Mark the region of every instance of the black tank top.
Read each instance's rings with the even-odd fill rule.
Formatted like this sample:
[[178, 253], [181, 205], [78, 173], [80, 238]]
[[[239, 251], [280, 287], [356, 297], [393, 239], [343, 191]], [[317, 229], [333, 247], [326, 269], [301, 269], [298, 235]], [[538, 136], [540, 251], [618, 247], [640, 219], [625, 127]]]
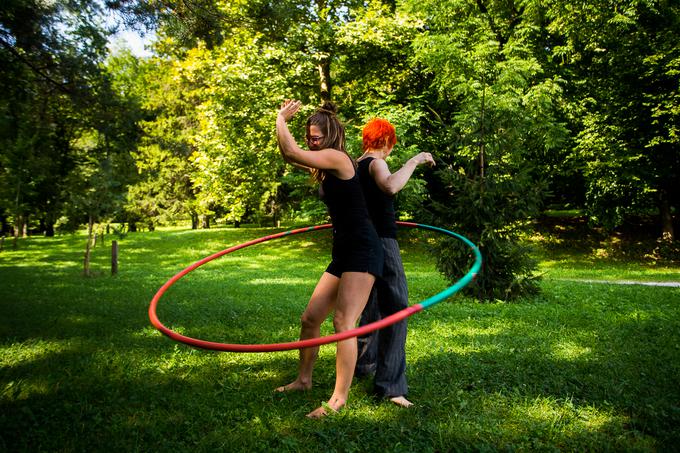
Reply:
[[347, 245], [354, 243], [357, 237], [374, 236], [370, 231], [374, 229], [370, 222], [364, 196], [356, 171], [354, 176], [348, 180], [343, 180], [327, 172], [322, 183], [323, 199], [328, 208], [333, 226], [334, 242], [340, 241]]
[[382, 275], [383, 260], [382, 245], [369, 216], [358, 175], [355, 171], [354, 176], [348, 180], [340, 179], [327, 172], [322, 183], [323, 199], [328, 208], [333, 226], [333, 238], [332, 255], [335, 268], [339, 272], [349, 271], [364, 272], [369, 272], [377, 276]]
[[369, 171], [369, 167], [374, 158], [370, 157], [359, 161], [358, 166], [358, 173], [368, 211], [377, 232], [380, 237], [387, 238], [396, 238], [397, 234], [396, 216], [394, 208], [393, 197], [386, 194], [379, 188]]

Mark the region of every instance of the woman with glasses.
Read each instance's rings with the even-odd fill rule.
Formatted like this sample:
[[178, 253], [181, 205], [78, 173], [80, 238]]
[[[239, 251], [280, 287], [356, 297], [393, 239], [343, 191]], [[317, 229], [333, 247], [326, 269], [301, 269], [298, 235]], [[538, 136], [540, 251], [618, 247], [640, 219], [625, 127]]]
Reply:
[[[301, 340], [319, 337], [321, 325], [330, 312], [334, 310], [333, 321], [335, 332], [339, 333], [354, 328], [367, 301], [376, 277], [382, 275], [383, 253], [381, 243], [369, 217], [354, 162], [345, 150], [345, 135], [343, 126], [337, 117], [335, 106], [328, 102], [308, 118], [306, 127], [308, 150], [299, 147], [286, 124], [298, 111], [301, 105], [299, 101], [286, 100], [279, 110], [276, 122], [278, 144], [284, 160], [296, 166], [309, 169], [316, 181], [320, 183], [320, 194], [328, 208], [333, 226], [332, 260], [318, 282], [301, 318]], [[355, 337], [337, 342], [336, 357], [336, 380], [333, 394], [327, 402], [307, 415], [311, 418], [319, 418], [339, 410], [346, 404], [357, 358], [357, 339]], [[290, 384], [277, 388], [277, 391], [306, 390], [311, 388], [313, 367], [319, 351], [319, 346], [300, 349], [298, 377]]]
[[[408, 292], [405, 274], [396, 237], [397, 229], [393, 197], [406, 185], [417, 166], [422, 164], [435, 165], [430, 153], [422, 152], [410, 159], [396, 173], [391, 173], [385, 159], [391, 152], [397, 141], [394, 126], [385, 119], [377, 118], [366, 123], [362, 132], [363, 154], [358, 160], [358, 171], [369, 213], [382, 243], [384, 258], [383, 275], [377, 279], [369, 300], [362, 314], [360, 325], [369, 324], [408, 307]], [[374, 374], [374, 392], [379, 396], [387, 398], [399, 406], [408, 407], [413, 404], [405, 398], [408, 390], [406, 376], [405, 344], [407, 331], [406, 319], [358, 338], [358, 361], [355, 372], [358, 377]]]

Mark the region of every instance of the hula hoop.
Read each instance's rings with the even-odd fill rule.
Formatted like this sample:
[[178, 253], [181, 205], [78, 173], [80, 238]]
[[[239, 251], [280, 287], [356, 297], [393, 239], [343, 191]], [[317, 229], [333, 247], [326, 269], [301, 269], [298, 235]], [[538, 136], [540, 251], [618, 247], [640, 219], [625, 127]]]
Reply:
[[238, 250], [263, 242], [292, 235], [332, 228], [331, 224], [320, 225], [292, 230], [267, 236], [234, 246], [209, 256], [189, 266], [168, 280], [157, 292], [151, 301], [148, 312], [150, 320], [153, 326], [165, 335], [176, 341], [199, 348], [218, 351], [233, 352], [269, 352], [289, 350], [322, 345], [366, 334], [379, 329], [386, 327], [434, 305], [451, 296], [472, 281], [481, 267], [482, 257], [476, 245], [464, 236], [445, 229], [428, 225], [398, 221], [399, 226], [424, 229], [446, 234], [460, 240], [472, 249], [475, 257], [475, 261], [469, 271], [459, 280], [441, 292], [378, 321], [343, 332], [316, 338], [283, 343], [259, 344], [231, 344], [207, 341], [182, 335], [168, 328], [161, 323], [156, 313], [156, 309], [161, 296], [175, 283], [184, 276], [199, 267], [215, 259]]

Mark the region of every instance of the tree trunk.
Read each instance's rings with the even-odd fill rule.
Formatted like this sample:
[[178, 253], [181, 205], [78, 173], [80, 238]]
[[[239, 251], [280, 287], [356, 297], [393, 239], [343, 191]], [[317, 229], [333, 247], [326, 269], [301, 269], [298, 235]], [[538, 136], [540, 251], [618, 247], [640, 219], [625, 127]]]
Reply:
[[195, 213], [191, 213], [191, 226], [192, 230], [198, 229], [199, 219], [197, 214]]
[[331, 99], [331, 86], [330, 63], [330, 58], [327, 56], [321, 56], [318, 66], [319, 75], [319, 79], [320, 97], [323, 102], [330, 101]]
[[48, 214], [40, 220], [40, 229], [44, 236], [49, 237], [53, 237], [55, 233], [54, 228], [54, 221], [52, 220], [53, 216]]
[[14, 228], [13, 235], [14, 233], [13, 242], [13, 248], [17, 250], [18, 244], [18, 238], [19, 232], [21, 228], [21, 225], [23, 218], [19, 210], [21, 194], [21, 183], [19, 180], [17, 183], [17, 187], [15, 201], [15, 209]]
[[23, 218], [22, 216], [18, 214], [15, 218], [15, 222], [13, 232], [13, 248], [17, 250], [18, 244], [18, 240], [21, 229], [22, 231], [23, 223]]
[[201, 216], [201, 228], [204, 229], [209, 229], [210, 227], [210, 218], [208, 215], [205, 215]]
[[[319, 72], [319, 81], [320, 97], [322, 102], [331, 101], [332, 97], [331, 94], [332, 88], [330, 71], [331, 57], [331, 50], [333, 38], [329, 36], [321, 36], [317, 43], [321, 49], [317, 55], [318, 61], [317, 68]], [[330, 8], [327, 0], [316, 0], [316, 11], [319, 22], [322, 28], [330, 22], [329, 11]]]
[[659, 193], [659, 208], [661, 220], [662, 232], [662, 239], [668, 241], [674, 241], [675, 239], [673, 221], [671, 213], [670, 203], [668, 197], [668, 192], [662, 188]]
[[10, 232], [10, 227], [5, 216], [0, 216], [0, 235], [3, 236]]
[[479, 168], [480, 176], [483, 182], [485, 175], [486, 158], [485, 153], [485, 81], [482, 77], [483, 89], [481, 101], [480, 124], [480, 135]]

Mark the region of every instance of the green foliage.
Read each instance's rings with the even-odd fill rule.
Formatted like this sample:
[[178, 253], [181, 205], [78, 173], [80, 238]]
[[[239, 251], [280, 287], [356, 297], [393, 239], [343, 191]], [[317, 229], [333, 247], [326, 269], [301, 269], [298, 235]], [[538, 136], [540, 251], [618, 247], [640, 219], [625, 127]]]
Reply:
[[[212, 204], [223, 207], [227, 220], [241, 222], [255, 218], [258, 214], [278, 218], [280, 208], [276, 203], [277, 192], [283, 170], [283, 163], [279, 155], [273, 130], [277, 106], [276, 101], [285, 98], [285, 74], [279, 73], [272, 65], [263, 65], [263, 60], [279, 58], [282, 54], [277, 47], [260, 42], [260, 35], [244, 32], [237, 36], [233, 35], [230, 42], [208, 54], [197, 55], [194, 65], [205, 69], [206, 77], [202, 103], [198, 110], [198, 125], [194, 139], [196, 149], [192, 157], [198, 171], [194, 175], [194, 184], [200, 188], [199, 203]], [[221, 69], [218, 73], [209, 70], [215, 63]]]
[[[449, 225], [477, 241], [486, 260], [473, 291], [481, 299], [508, 299], [535, 292], [538, 288], [533, 273], [536, 267], [525, 249], [517, 244], [519, 233], [528, 220], [538, 214], [546, 189], [540, 170], [542, 158], [559, 148], [567, 132], [556, 116], [557, 104], [562, 92], [559, 80], [547, 74], [531, 51], [533, 45], [534, 9], [517, 10], [511, 5], [490, 5], [488, 10], [467, 2], [413, 2], [410, 7], [428, 19], [428, 31], [416, 37], [414, 59], [434, 75], [430, 89], [437, 97], [433, 99], [429, 141], [442, 168], [430, 182], [430, 213], [435, 223]], [[468, 260], [452, 242], [439, 244], [439, 269], [452, 280], [458, 279]], [[447, 21], [455, 16], [456, 22]]]
[[[537, 262], [531, 256], [528, 246], [519, 242], [521, 232], [526, 230], [529, 214], [537, 212], [544, 188], [539, 185], [525, 172], [514, 174], [512, 178], [470, 179], [461, 172], [448, 168], [437, 172], [439, 179], [444, 185], [445, 195], [434, 196], [430, 207], [438, 224], [446, 225], [473, 241], [479, 248], [484, 260], [481, 271], [472, 284], [464, 289], [465, 293], [477, 297], [481, 300], [509, 300], [538, 292]], [[469, 251], [456, 240], [443, 240], [436, 244], [438, 269], [453, 282], [466, 273], [472, 263]]]
[[[480, 296], [504, 299], [532, 289], [531, 265], [516, 241], [527, 221], [536, 216], [544, 201], [559, 207], [585, 208], [592, 223], [614, 229], [632, 214], [661, 215], [665, 239], [672, 239], [673, 215], [677, 217], [680, 114], [679, 8], [675, 2], [637, 1], [581, 3], [533, 0], [518, 2], [403, 0], [334, 0], [310, 2], [301, 0], [109, 2], [104, 6], [123, 14], [130, 24], [156, 27], [155, 57], [139, 60], [124, 52], [105, 60], [106, 33], [97, 18], [104, 5], [92, 1], [39, 3], [23, 0], [0, 5], [0, 177], [0, 219], [5, 230], [8, 223], [36, 225], [49, 232], [53, 223], [75, 226], [88, 216], [157, 225], [190, 218], [194, 226], [211, 221], [273, 223], [286, 219], [326, 221], [325, 209], [308, 177], [284, 164], [275, 147], [274, 112], [284, 98], [300, 98], [306, 106], [291, 128], [301, 143], [304, 116], [323, 98], [337, 102], [347, 129], [350, 153], [359, 156], [361, 126], [370, 118], [383, 115], [396, 125], [399, 143], [387, 164], [394, 170], [419, 151], [433, 152], [440, 172], [420, 169], [396, 199], [401, 218], [420, 218], [466, 230], [484, 244], [489, 265], [480, 279], [498, 277], [498, 289], [480, 280]], [[453, 279], [455, 251], [442, 246], [441, 268]], [[672, 240], [659, 251], [676, 248]]]
[[[80, 211], [73, 214], [74, 199], [79, 199], [78, 206], [88, 205], [95, 210], [96, 201], [81, 202], [92, 193], [93, 186], [81, 183], [95, 174], [80, 175], [82, 162], [88, 161], [101, 169], [100, 177], [107, 175], [116, 179], [97, 185], [99, 189], [117, 187], [110, 197], [119, 198], [126, 185], [131, 167], [128, 153], [130, 140], [135, 140], [136, 119], [126, 114], [128, 106], [122, 106], [101, 66], [106, 50], [106, 32], [97, 20], [103, 5], [90, 1], [70, 2], [66, 1], [38, 2], [29, 0], [3, 2], [0, 8], [0, 67], [2, 71], [0, 86], [0, 169], [4, 183], [0, 191], [0, 217], [11, 216], [16, 230], [28, 225], [30, 217], [39, 218], [41, 232], [52, 234], [56, 220], [70, 210], [72, 215], [82, 219], [88, 213]], [[93, 146], [79, 146], [93, 138], [97, 143]], [[113, 209], [113, 204], [105, 203], [106, 207]]]
[[561, 62], [559, 68], [571, 87], [570, 107], [576, 114], [573, 120], [577, 140], [571, 159], [582, 170], [587, 190], [587, 209], [595, 222], [611, 228], [621, 225], [626, 215], [646, 213], [652, 211], [670, 215], [669, 209], [678, 209], [676, 200], [680, 199], [677, 182], [680, 169], [678, 154], [678, 111], [680, 76], [677, 69], [680, 56], [680, 41], [677, 30], [680, 25], [680, 8], [675, 2], [625, 1], [612, 8], [609, 2], [592, 2], [580, 5], [555, 3], [550, 9], [548, 30], [563, 37], [562, 43], [552, 50]]
[[139, 179], [129, 188], [125, 210], [133, 219], [156, 223], [160, 223], [182, 217], [191, 217], [197, 223], [198, 215], [207, 213], [199, 209], [192, 178], [195, 170], [190, 158], [195, 149], [191, 142], [195, 126], [195, 92], [179, 75], [177, 66], [169, 61], [155, 59], [142, 63], [138, 68], [117, 65], [110, 68], [118, 80], [128, 80], [129, 91], [139, 99], [144, 118], [139, 123], [142, 134], [132, 153]]

